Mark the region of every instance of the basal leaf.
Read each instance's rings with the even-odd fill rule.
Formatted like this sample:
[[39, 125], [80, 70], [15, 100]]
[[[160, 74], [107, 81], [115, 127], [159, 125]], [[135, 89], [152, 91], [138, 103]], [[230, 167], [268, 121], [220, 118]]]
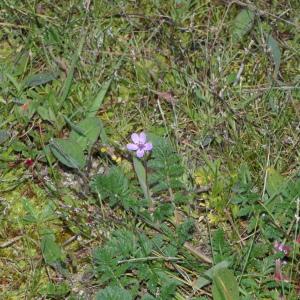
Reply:
[[10, 134], [9, 131], [5, 130], [0, 130], [0, 145], [4, 143], [10, 138]]
[[147, 184], [146, 170], [145, 169], [141, 161], [135, 157], [133, 159], [133, 163], [135, 171], [139, 181], [139, 183], [143, 191], [145, 199], [150, 199], [149, 190]]
[[100, 138], [102, 143], [104, 144], [108, 144], [109, 142], [108, 137], [107, 137], [105, 129], [103, 124], [101, 120], [99, 118], [100, 130]]
[[283, 176], [280, 175], [274, 168], [270, 167], [267, 171], [267, 175], [266, 190], [270, 198], [271, 199], [282, 191], [286, 185], [286, 181]]
[[230, 263], [227, 261], [222, 261], [203, 273], [194, 283], [193, 285], [193, 289], [196, 290], [200, 289], [207, 285], [212, 281], [213, 275], [216, 272], [220, 269], [223, 269], [229, 267]]
[[231, 28], [231, 32], [232, 38], [234, 42], [238, 42], [251, 30], [254, 23], [255, 16], [254, 12], [248, 9], [243, 9], [239, 13], [234, 20]]
[[14, 86], [18, 92], [21, 92], [22, 88], [21, 85], [14, 76], [9, 73], [5, 72], [4, 74], [8, 79]]
[[97, 112], [100, 108], [107, 93], [112, 81], [112, 78], [104, 83], [103, 84], [99, 92], [93, 102], [90, 108], [89, 108], [87, 116], [90, 117], [91, 117], [95, 116]]
[[71, 129], [80, 135], [85, 136], [85, 134], [83, 130], [77, 125], [72, 122], [67, 116], [63, 115], [63, 117], [65, 121], [70, 127]]
[[30, 87], [34, 87], [45, 84], [52, 81], [56, 78], [58, 74], [57, 73], [49, 72], [41, 72], [43, 73], [33, 74], [32, 74], [26, 77], [23, 82], [23, 86], [26, 88]]
[[226, 268], [222, 269], [220, 269], [214, 273], [213, 278], [213, 284], [212, 289], [213, 299], [216, 300], [239, 300], [239, 290], [237, 282], [235, 277], [232, 271]]
[[83, 47], [85, 40], [85, 38], [86, 34], [83, 34], [78, 44], [78, 47], [74, 53], [72, 57], [72, 59], [70, 67], [68, 71], [67, 77], [61, 90], [59, 95], [60, 99], [59, 104], [59, 109], [64, 103], [64, 102], [68, 96], [72, 86], [75, 69], [80, 57]]
[[53, 139], [49, 145], [52, 152], [55, 157], [64, 165], [68, 167], [77, 169], [81, 169], [84, 167], [85, 163], [85, 157], [83, 151], [81, 147], [76, 141], [69, 139]]
[[[80, 122], [80, 123], [76, 125], [76, 129], [77, 130], [73, 129], [70, 135], [70, 140], [75, 141], [79, 146], [82, 151], [90, 148], [97, 140], [99, 136], [101, 129], [101, 124], [98, 118], [96, 117], [88, 117]], [[78, 130], [81, 130], [81, 133], [78, 132]]]
[[275, 67], [274, 72], [274, 76], [277, 77], [277, 73], [278, 74], [281, 61], [281, 50], [280, 50], [278, 42], [273, 38], [271, 34], [268, 34], [266, 37], [266, 42], [271, 53], [274, 63]]
[[45, 106], [39, 106], [37, 109], [37, 113], [39, 114], [42, 119], [47, 121], [55, 123], [54, 122], [56, 121], [56, 117], [51, 107]]

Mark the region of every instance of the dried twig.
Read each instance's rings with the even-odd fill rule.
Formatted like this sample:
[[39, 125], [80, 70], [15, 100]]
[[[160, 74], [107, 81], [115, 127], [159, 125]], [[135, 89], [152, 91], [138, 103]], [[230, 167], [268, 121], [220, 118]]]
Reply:
[[0, 243], [0, 248], [6, 248], [12, 245], [21, 239], [22, 239], [23, 236], [18, 236], [16, 237], [11, 239], [6, 242], [5, 242], [1, 244]]
[[201, 259], [203, 261], [209, 264], [213, 264], [212, 260], [207, 256], [201, 252], [189, 243], [187, 241], [184, 245], [184, 247], [194, 255]]

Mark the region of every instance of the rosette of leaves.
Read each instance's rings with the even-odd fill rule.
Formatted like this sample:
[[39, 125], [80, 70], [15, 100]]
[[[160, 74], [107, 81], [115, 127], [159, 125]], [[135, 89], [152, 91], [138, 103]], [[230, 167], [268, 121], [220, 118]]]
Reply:
[[101, 132], [102, 128], [102, 124], [100, 120], [96, 117], [89, 117], [83, 120], [77, 124], [72, 123], [69, 119], [65, 117], [66, 122], [72, 129], [69, 138], [60, 138], [52, 139], [49, 146], [53, 154], [58, 160], [62, 164], [70, 168], [82, 170], [85, 166], [86, 162], [87, 153], [89, 153], [93, 145], [97, 140]]

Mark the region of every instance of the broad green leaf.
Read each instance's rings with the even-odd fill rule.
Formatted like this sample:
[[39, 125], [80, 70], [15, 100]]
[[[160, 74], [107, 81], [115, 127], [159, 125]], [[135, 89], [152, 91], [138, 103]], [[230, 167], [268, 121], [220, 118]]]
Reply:
[[30, 75], [25, 78], [23, 82], [23, 86], [26, 88], [30, 87], [34, 87], [45, 84], [52, 81], [57, 78], [58, 73], [46, 72], [42, 72], [44, 73], [32, 74]]
[[39, 114], [42, 119], [50, 122], [56, 122], [56, 117], [51, 107], [39, 106], [37, 109], [37, 113]]
[[22, 89], [21, 85], [20, 85], [15, 77], [8, 73], [4, 73], [4, 74], [14, 86], [18, 92], [21, 92]]
[[109, 142], [108, 138], [106, 134], [104, 126], [101, 120], [99, 118], [100, 130], [100, 138], [102, 143], [104, 144], [108, 144]]
[[231, 32], [232, 38], [234, 42], [238, 42], [251, 30], [254, 23], [255, 16], [254, 12], [248, 9], [243, 9], [239, 13], [234, 20], [231, 28]]
[[135, 171], [139, 181], [139, 183], [143, 191], [145, 199], [149, 200], [150, 198], [149, 191], [147, 183], [147, 180], [146, 171], [141, 161], [135, 157], [133, 157], [133, 163]]
[[65, 121], [70, 127], [72, 130], [83, 136], [85, 136], [85, 134], [83, 130], [77, 125], [72, 122], [69, 118], [64, 115], [63, 116], [63, 117]]
[[55, 237], [53, 233], [51, 231], [47, 230], [45, 231], [47, 232], [42, 233], [41, 246], [42, 253], [46, 264], [52, 265], [58, 263], [62, 260], [63, 255], [60, 247], [55, 241]]
[[209, 284], [212, 280], [214, 273], [216, 273], [218, 270], [223, 269], [229, 267], [230, 263], [227, 261], [222, 261], [203, 273], [203, 275], [202, 275], [194, 282], [193, 287], [194, 290], [198, 290]]
[[220, 269], [214, 273], [213, 278], [212, 292], [213, 298], [215, 300], [239, 300], [239, 288], [235, 277], [232, 271], [226, 268], [222, 269]]
[[96, 115], [97, 112], [100, 108], [107, 93], [112, 81], [112, 78], [104, 83], [103, 84], [98, 94], [97, 95], [88, 111], [87, 115], [88, 117], [92, 117]]
[[267, 169], [267, 173], [266, 190], [270, 198], [271, 199], [282, 191], [282, 189], [286, 186], [286, 182], [285, 178], [278, 173], [274, 168], [271, 167]]
[[[91, 117], [95, 116], [100, 108], [109, 89], [113, 79], [113, 75], [112, 78], [111, 78], [102, 84], [102, 86], [99, 91], [96, 97], [93, 101], [91, 105], [87, 110], [87, 117]], [[122, 56], [118, 61], [114, 67], [114, 71], [113, 73], [117, 71], [121, 66], [123, 62], [124, 56]]]
[[84, 167], [85, 163], [85, 157], [83, 151], [81, 147], [76, 141], [69, 139], [53, 139], [50, 143], [50, 148], [54, 156], [63, 164], [71, 168], [81, 169]]
[[101, 125], [102, 125], [97, 117], [89, 117], [79, 122], [81, 123], [77, 124], [77, 128], [80, 129], [83, 134], [77, 132], [79, 131], [73, 129], [70, 135], [70, 140], [74, 141], [79, 145], [82, 150], [90, 149], [90, 148], [97, 140], [99, 136], [101, 129]]
[[268, 34], [266, 37], [266, 42], [271, 53], [274, 63], [275, 67], [274, 72], [274, 76], [277, 77], [277, 73], [278, 74], [281, 61], [281, 50], [280, 50], [278, 42], [273, 38], [271, 34]]
[[0, 130], [0, 145], [4, 143], [10, 138], [10, 134], [9, 131], [5, 130]]

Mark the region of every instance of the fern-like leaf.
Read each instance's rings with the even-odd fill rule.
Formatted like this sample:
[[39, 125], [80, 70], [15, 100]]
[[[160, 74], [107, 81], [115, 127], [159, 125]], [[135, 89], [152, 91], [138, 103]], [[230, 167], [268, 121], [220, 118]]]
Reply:
[[181, 163], [181, 159], [174, 149], [170, 142], [162, 138], [153, 135], [149, 135], [150, 139], [153, 144], [153, 150], [151, 159], [148, 162], [148, 167], [150, 171], [149, 177], [149, 181], [151, 188], [151, 190], [155, 193], [161, 192], [167, 190], [178, 190], [184, 188], [181, 179], [184, 172], [184, 169]]
[[133, 197], [133, 193], [130, 189], [129, 182], [128, 178], [127, 178], [120, 167], [112, 167], [107, 175], [96, 175], [91, 184], [92, 190], [100, 195], [102, 199], [108, 198], [112, 207], [118, 204], [123, 206], [125, 209], [134, 208], [138, 205], [137, 200]]

